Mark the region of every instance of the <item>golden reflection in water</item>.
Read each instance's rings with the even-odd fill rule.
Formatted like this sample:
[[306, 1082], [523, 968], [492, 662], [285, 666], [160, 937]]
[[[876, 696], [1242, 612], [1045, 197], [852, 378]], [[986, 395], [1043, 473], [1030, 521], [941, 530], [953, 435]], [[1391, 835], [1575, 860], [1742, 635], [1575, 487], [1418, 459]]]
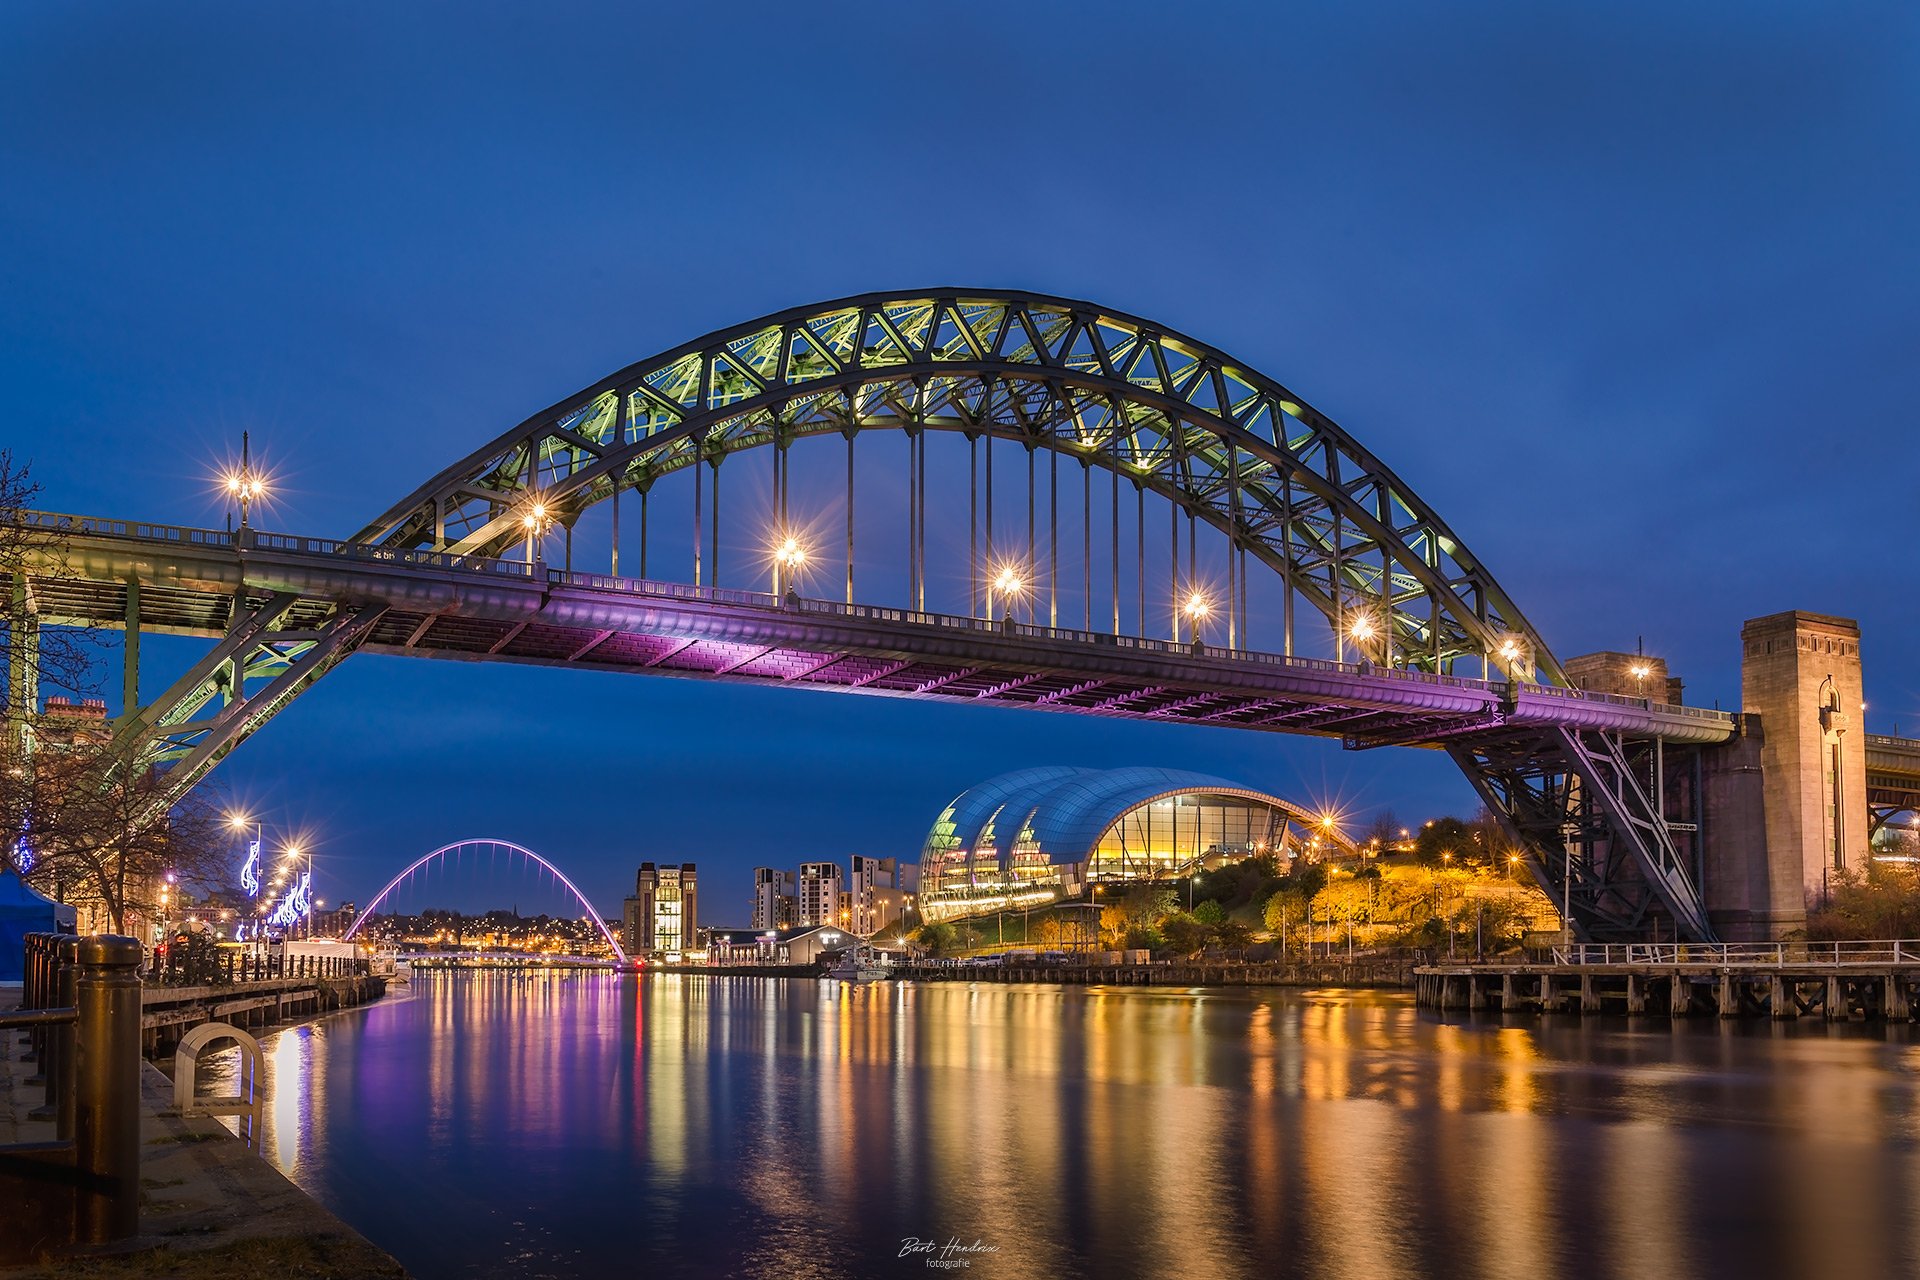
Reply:
[[302, 1150], [312, 1139], [315, 1121], [325, 1116], [324, 1071], [316, 1072], [306, 1041], [312, 1032], [302, 1027], [275, 1037], [269, 1051], [263, 1054], [267, 1087], [271, 1098], [270, 1110], [262, 1119], [273, 1138], [263, 1148], [283, 1174], [292, 1179], [300, 1169]]
[[[980, 1276], [1446, 1277], [1539, 1280], [1700, 1274], [1729, 1256], [1756, 1275], [1770, 1259], [1807, 1273], [1892, 1274], [1913, 1270], [1920, 1159], [1914, 1152], [1920, 1054], [1902, 1038], [1822, 1028], [1738, 1030], [1703, 1021], [1432, 1016], [1397, 994], [781, 982], [737, 977], [483, 974], [423, 975], [413, 995], [281, 1034], [269, 1043], [268, 1154], [303, 1185], [350, 1186], [382, 1158], [418, 1168], [394, 1220], [486, 1204], [486, 1219], [447, 1224], [459, 1247], [544, 1258], [544, 1242], [563, 1237], [600, 1265], [577, 1274], [617, 1274], [637, 1239], [693, 1264], [714, 1249], [712, 1272], [807, 1278], [892, 1273], [900, 1237], [982, 1239], [1002, 1250]], [[388, 1197], [370, 1196], [357, 1223], [378, 1239]], [[594, 1211], [608, 1194], [631, 1211]]]

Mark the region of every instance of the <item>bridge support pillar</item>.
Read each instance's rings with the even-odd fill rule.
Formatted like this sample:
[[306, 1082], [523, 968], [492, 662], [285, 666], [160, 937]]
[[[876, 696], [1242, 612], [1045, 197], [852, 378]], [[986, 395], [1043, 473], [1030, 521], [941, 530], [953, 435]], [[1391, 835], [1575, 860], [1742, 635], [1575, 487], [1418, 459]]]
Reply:
[[1597, 1013], [1600, 1009], [1600, 1000], [1594, 977], [1590, 974], [1582, 974], [1580, 981], [1579, 1000], [1581, 1013]]
[[141, 589], [138, 575], [128, 577], [123, 636], [123, 663], [122, 718], [130, 719], [137, 714], [139, 707], [139, 680], [141, 605]]
[[1884, 978], [1883, 1018], [1892, 1021], [1908, 1021], [1911, 1015], [1910, 1004], [1905, 981], [1899, 973], [1890, 973]]
[[1645, 1013], [1647, 1001], [1645, 980], [1637, 974], [1629, 974], [1626, 978], [1626, 1012], [1630, 1015], [1641, 1015]]
[[1794, 996], [1795, 988], [1782, 975], [1775, 973], [1770, 979], [1769, 1004], [1770, 1016], [1776, 1020], [1791, 1020], [1797, 1018], [1798, 1011]]
[[1845, 989], [1842, 979], [1836, 975], [1829, 975], [1826, 980], [1824, 1007], [1825, 1018], [1829, 1021], [1844, 1020], [1849, 1017]]
[[6, 710], [8, 747], [22, 756], [29, 753], [38, 706], [39, 644], [39, 617], [26, 574], [15, 574], [10, 584], [9, 614], [10, 634], [8, 648], [8, 696]]
[[1866, 866], [1870, 820], [1867, 804], [1865, 746], [1860, 717], [1863, 689], [1859, 626], [1854, 620], [1796, 610], [1747, 621], [1742, 631], [1743, 735], [1706, 755], [1703, 772], [1707, 807], [1706, 873], [1710, 915], [1721, 938], [1730, 941], [1779, 939], [1802, 927], [1807, 909], [1825, 901], [1835, 875]]

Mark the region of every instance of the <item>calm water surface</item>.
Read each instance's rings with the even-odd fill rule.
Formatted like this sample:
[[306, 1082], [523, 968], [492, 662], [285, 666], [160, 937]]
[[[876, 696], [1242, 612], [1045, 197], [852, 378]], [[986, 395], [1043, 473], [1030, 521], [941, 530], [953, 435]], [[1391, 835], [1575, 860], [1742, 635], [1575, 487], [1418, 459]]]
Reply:
[[[1904, 1028], [1426, 1014], [1399, 994], [872, 984], [655, 976], [439, 974], [418, 979], [411, 992], [271, 1039], [266, 1157], [425, 1280], [447, 1277], [767, 1276], [1515, 1277], [1920, 1276], [1920, 1043]], [[901, 1248], [907, 1239], [983, 1245], [944, 1270]]]

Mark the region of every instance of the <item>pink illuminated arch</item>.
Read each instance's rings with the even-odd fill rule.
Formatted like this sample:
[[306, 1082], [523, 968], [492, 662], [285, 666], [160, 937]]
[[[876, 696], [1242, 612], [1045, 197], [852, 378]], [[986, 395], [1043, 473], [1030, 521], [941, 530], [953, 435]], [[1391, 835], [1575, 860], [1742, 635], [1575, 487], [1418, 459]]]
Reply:
[[446, 844], [418, 858], [390, 881], [346, 930], [342, 940], [351, 940], [363, 922], [375, 914], [381, 903], [404, 880], [430, 861], [470, 845], [487, 845], [509, 849], [545, 869], [564, 885], [586, 911], [621, 963], [627, 960], [626, 954], [591, 903], [562, 871], [538, 853], [511, 841], [492, 838], [469, 838]]

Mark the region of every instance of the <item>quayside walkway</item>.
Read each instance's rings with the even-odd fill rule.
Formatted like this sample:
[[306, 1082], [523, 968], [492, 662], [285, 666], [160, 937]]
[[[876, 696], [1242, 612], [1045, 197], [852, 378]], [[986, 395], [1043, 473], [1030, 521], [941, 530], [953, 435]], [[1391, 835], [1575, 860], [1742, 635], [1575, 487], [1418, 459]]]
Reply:
[[1513, 963], [1441, 963], [1418, 967], [1414, 976], [1416, 1003], [1429, 1009], [1739, 1018], [1912, 1021], [1920, 1004], [1920, 940], [1819, 943], [1711, 944], [1590, 944], [1555, 948], [1546, 959]]

